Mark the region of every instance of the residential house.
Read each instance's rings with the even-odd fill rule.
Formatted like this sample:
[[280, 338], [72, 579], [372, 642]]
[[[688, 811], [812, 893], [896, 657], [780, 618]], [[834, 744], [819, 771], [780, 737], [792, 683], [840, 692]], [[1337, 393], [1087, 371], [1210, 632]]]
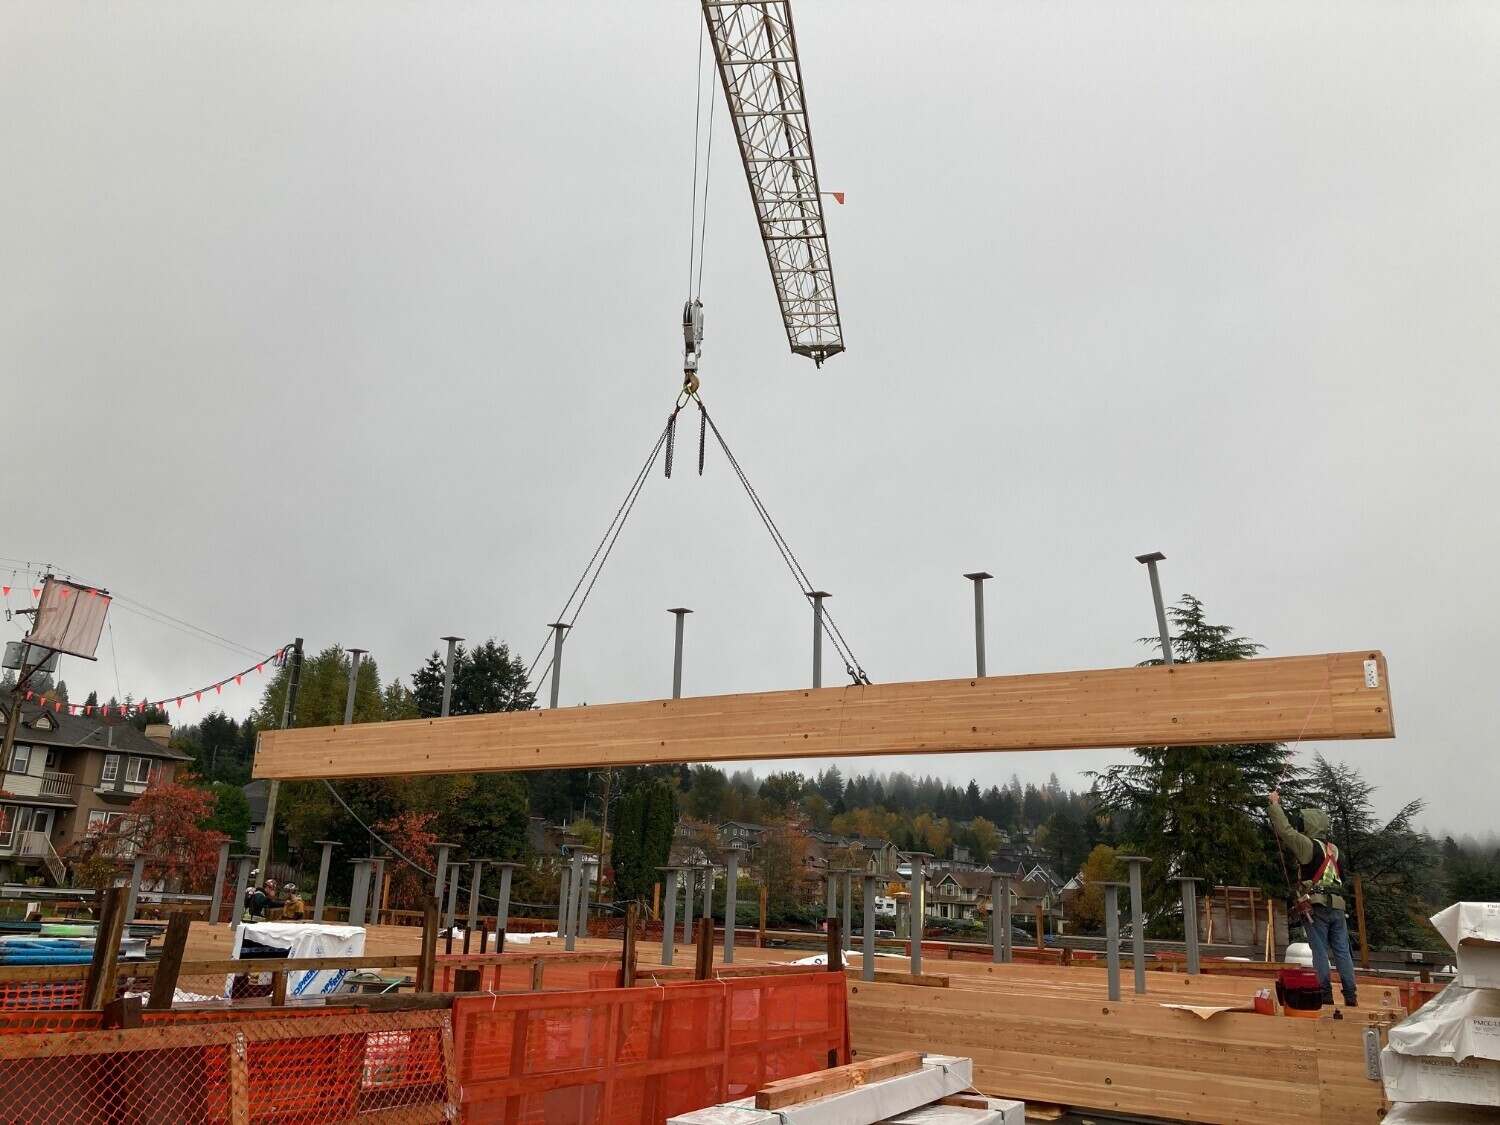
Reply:
[[[63, 885], [66, 874], [62, 859], [92, 828], [123, 816], [149, 784], [170, 781], [179, 765], [193, 759], [169, 746], [170, 726], [156, 723], [142, 733], [127, 723], [110, 723], [96, 717], [60, 714], [23, 702], [15, 743], [0, 779], [0, 878], [17, 881], [45, 873], [55, 885]], [[8, 702], [0, 708], [0, 722], [5, 721]]]
[[965, 868], [951, 868], [926, 873], [924, 880], [924, 912], [927, 916], [949, 920], [972, 921], [988, 914], [990, 907], [992, 873], [988, 871], [976, 871]]
[[738, 847], [743, 848], [752, 848], [760, 844], [768, 830], [765, 826], [745, 822], [727, 821], [718, 826], [717, 831], [718, 844], [722, 848]]

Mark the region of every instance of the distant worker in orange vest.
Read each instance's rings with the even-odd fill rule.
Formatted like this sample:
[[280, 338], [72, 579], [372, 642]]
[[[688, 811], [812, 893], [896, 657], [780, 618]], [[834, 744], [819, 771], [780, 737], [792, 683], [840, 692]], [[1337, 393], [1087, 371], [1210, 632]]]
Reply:
[[283, 887], [284, 903], [281, 915], [281, 920], [292, 921], [300, 921], [307, 919], [308, 911], [306, 905], [295, 883], [288, 883]]
[[1274, 831], [1291, 851], [1299, 867], [1293, 916], [1301, 918], [1313, 956], [1313, 963], [1322, 990], [1323, 1004], [1333, 1005], [1330, 963], [1330, 954], [1338, 970], [1345, 1004], [1349, 1007], [1357, 1006], [1357, 989], [1343, 896], [1343, 874], [1338, 847], [1329, 840], [1330, 819], [1325, 811], [1314, 808], [1301, 809], [1301, 831], [1294, 827], [1281, 806], [1278, 791], [1268, 794], [1268, 812]]

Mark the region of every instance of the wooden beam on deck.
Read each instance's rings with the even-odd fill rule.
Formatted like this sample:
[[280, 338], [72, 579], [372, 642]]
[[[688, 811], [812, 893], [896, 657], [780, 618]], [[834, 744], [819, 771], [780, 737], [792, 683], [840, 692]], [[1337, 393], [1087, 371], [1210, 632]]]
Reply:
[[253, 776], [283, 779], [343, 778], [764, 759], [983, 751], [1007, 751], [1394, 737], [1386, 661], [1377, 650], [1362, 651], [1224, 662], [823, 688], [269, 731], [260, 733]]

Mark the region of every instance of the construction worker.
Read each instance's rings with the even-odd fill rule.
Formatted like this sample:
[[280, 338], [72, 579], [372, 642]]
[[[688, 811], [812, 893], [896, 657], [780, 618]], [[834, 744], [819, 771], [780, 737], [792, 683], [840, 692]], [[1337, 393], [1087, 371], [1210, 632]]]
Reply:
[[1288, 846], [1299, 866], [1296, 888], [1296, 911], [1301, 917], [1313, 955], [1314, 968], [1321, 986], [1323, 1004], [1333, 1006], [1330, 966], [1330, 953], [1338, 971], [1345, 1005], [1353, 1008], [1357, 1003], [1356, 981], [1343, 896], [1343, 876], [1338, 847], [1328, 839], [1330, 823], [1327, 813], [1317, 808], [1301, 809], [1301, 831], [1294, 827], [1280, 804], [1279, 792], [1273, 790], [1268, 796], [1268, 814], [1277, 837]]
[[284, 901], [281, 916], [281, 920], [296, 921], [305, 920], [308, 912], [305, 902], [294, 883], [288, 883], [283, 887]]

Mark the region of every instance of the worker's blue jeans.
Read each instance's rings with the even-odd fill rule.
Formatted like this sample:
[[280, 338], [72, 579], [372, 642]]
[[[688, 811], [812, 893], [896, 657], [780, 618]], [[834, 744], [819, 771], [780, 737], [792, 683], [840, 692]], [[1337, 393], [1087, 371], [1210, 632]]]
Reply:
[[1355, 974], [1345, 913], [1315, 902], [1312, 906], [1312, 915], [1305, 926], [1313, 957], [1313, 964], [1321, 986], [1324, 1003], [1331, 1005], [1333, 1001], [1330, 966], [1330, 952], [1339, 974], [1345, 1005], [1353, 1006], [1356, 1002]]

